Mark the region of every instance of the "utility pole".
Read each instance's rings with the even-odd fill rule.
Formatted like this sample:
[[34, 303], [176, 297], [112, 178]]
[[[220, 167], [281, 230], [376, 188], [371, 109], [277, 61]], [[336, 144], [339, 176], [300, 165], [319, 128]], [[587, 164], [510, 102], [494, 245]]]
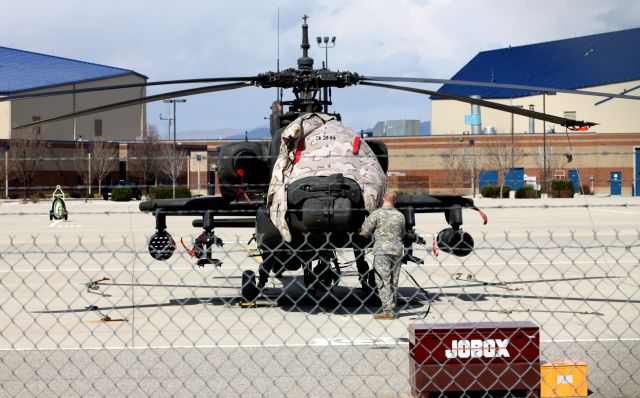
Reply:
[[87, 152], [88, 174], [88, 179], [89, 185], [88, 192], [88, 196], [91, 197], [92, 193], [92, 182], [91, 163], [91, 149], [88, 143]]
[[176, 147], [176, 127], [177, 123], [176, 118], [176, 103], [185, 103], [187, 99], [170, 99], [162, 101], [165, 103], [169, 103], [173, 104], [173, 142], [172, 165], [172, 189], [173, 193], [172, 196], [175, 200], [176, 183], [177, 175]]
[[[549, 194], [547, 183], [547, 156], [546, 147], [547, 149], [546, 142], [546, 123], [544, 119], [543, 122], [543, 177], [543, 181], [545, 193]], [[547, 115], [546, 114], [546, 93], [543, 92], [543, 114]]]
[[[512, 173], [511, 171], [512, 178], [515, 174], [514, 169], [515, 148], [514, 123], [514, 115], [515, 114], [511, 113], [511, 163], [511, 167]], [[518, 108], [522, 109], [524, 107], [521, 105], [517, 105], [516, 108]], [[512, 179], [512, 186], [514, 186], [513, 182], [513, 177]]]
[[9, 170], [8, 165], [9, 147], [9, 143], [5, 143], [4, 147], [5, 157], [5, 199], [8, 199], [8, 186], [9, 186], [8, 182]]
[[[547, 173], [548, 172], [547, 167], [547, 154], [546, 131], [546, 122], [547, 121], [543, 120], [543, 173], [545, 193], [549, 194]], [[555, 95], [557, 92], [543, 92], [543, 114], [546, 115], [546, 95]]]

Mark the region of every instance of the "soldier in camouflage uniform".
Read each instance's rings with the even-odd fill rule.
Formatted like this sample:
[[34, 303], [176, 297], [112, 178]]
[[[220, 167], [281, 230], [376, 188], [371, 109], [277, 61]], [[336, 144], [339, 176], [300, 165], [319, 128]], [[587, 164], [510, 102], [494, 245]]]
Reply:
[[371, 212], [361, 227], [360, 234], [366, 237], [373, 235], [375, 241], [373, 246], [374, 262], [374, 268], [376, 272], [376, 278], [379, 295], [382, 305], [382, 312], [373, 316], [377, 319], [388, 320], [397, 318], [394, 311], [397, 303], [397, 288], [403, 250], [403, 238], [405, 230], [405, 217], [394, 207], [396, 200], [396, 192], [389, 191], [383, 197], [384, 201], [382, 207]]

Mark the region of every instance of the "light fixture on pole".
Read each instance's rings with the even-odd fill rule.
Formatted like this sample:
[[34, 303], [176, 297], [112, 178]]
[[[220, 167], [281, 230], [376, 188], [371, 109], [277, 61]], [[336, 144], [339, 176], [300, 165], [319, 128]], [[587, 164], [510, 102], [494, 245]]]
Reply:
[[[328, 62], [328, 48], [331, 48], [335, 47], [336, 36], [332, 36], [331, 39], [327, 36], [322, 37], [318, 36], [317, 39], [318, 46], [325, 49], [325, 57], [324, 68], [329, 69]], [[324, 113], [328, 113], [329, 100], [328, 89], [326, 86], [323, 90], [324, 102], [325, 100], [324, 109]]]
[[177, 172], [176, 146], [176, 127], [177, 123], [176, 118], [176, 103], [185, 103], [187, 99], [171, 99], [162, 101], [165, 103], [169, 103], [173, 104], [173, 143], [172, 166], [172, 197], [175, 199]]
[[335, 45], [336, 37], [332, 35], [331, 40], [328, 36], [322, 37], [317, 36], [317, 40], [318, 46], [325, 49], [325, 66], [327, 69], [329, 68], [328, 63], [328, 48], [332, 48], [336, 46]]

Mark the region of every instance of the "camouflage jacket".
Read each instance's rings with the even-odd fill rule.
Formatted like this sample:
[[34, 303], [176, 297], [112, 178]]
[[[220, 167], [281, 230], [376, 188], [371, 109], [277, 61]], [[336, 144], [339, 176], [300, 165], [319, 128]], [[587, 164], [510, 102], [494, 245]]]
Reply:
[[[267, 197], [270, 217], [282, 235], [285, 241], [290, 242], [292, 238], [285, 216], [287, 209], [286, 185], [303, 177], [318, 176], [327, 176], [339, 173], [357, 182], [362, 189], [365, 208], [370, 212], [379, 206], [382, 194], [386, 189], [386, 177], [375, 155], [366, 142], [362, 141], [359, 151], [354, 153], [354, 141], [359, 135], [330, 115], [313, 113], [304, 115], [289, 124], [283, 131], [279, 156], [274, 166]], [[303, 139], [303, 150], [296, 156], [295, 142], [299, 138]]]
[[360, 234], [366, 237], [370, 237], [372, 233], [375, 241], [372, 251], [374, 255], [389, 254], [399, 256], [403, 254], [403, 239], [405, 228], [405, 219], [401, 212], [391, 207], [383, 207], [373, 211], [365, 220], [360, 230]]

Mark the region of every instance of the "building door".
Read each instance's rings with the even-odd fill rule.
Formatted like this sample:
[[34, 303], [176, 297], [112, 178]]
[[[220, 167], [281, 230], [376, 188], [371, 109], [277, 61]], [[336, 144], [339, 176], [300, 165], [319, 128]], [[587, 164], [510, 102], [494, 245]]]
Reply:
[[634, 192], [636, 196], [640, 196], [640, 148], [636, 148], [636, 167], [632, 170], [634, 171], [636, 175], [634, 187]]
[[613, 171], [610, 173], [610, 177], [611, 195], [621, 195], [622, 182], [621, 179], [621, 172], [619, 171]]
[[484, 187], [485, 186], [497, 186], [498, 184], [498, 171], [492, 170], [488, 170], [490, 171], [482, 171], [480, 172], [478, 182], [479, 180], [479, 187], [480, 189]]
[[512, 169], [507, 169], [504, 179], [504, 185], [509, 186], [512, 190], [516, 190], [524, 187], [524, 168], [514, 168]]
[[126, 180], [127, 176], [126, 177], [127, 162], [125, 161], [120, 161], [119, 164], [119, 168], [118, 179], [121, 180]]
[[568, 179], [572, 181], [573, 182], [574, 190], [575, 193], [581, 193], [580, 188], [580, 179], [578, 170], [569, 170], [568, 175]]

